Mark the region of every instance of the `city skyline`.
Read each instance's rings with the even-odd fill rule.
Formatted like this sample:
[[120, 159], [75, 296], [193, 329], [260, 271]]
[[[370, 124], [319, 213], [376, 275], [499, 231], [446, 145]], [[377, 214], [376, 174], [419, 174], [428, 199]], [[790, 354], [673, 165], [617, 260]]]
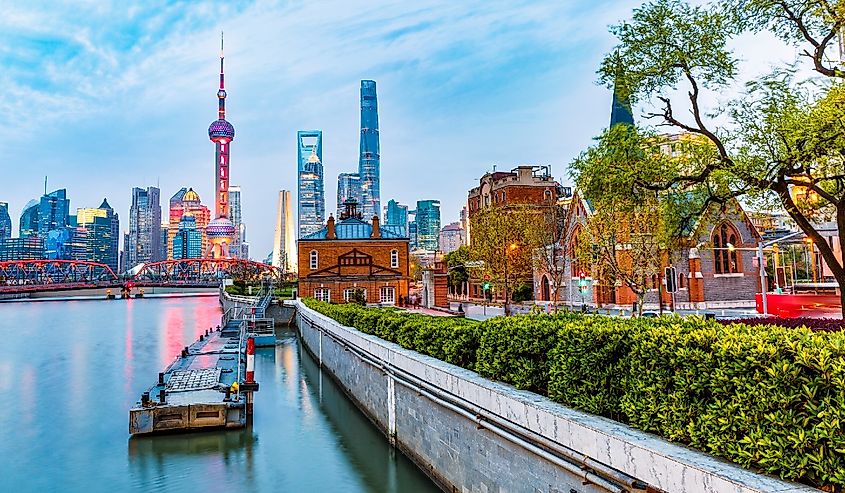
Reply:
[[[493, 2], [458, 6], [425, 1], [412, 11], [398, 2], [361, 10], [361, 5], [339, 2], [332, 8], [308, 5], [295, 7], [242, 4], [177, 6], [168, 10], [140, 7], [129, 12], [107, 6], [43, 8], [15, 5], [0, 22], [0, 40], [22, 49], [0, 53], [0, 60], [8, 69], [1, 77], [10, 94], [0, 105], [7, 114], [23, 115], [10, 136], [6, 159], [12, 167], [8, 186], [0, 190], [0, 200], [9, 203], [15, 237], [24, 203], [41, 195], [43, 175], [73, 198], [73, 206], [95, 207], [105, 195], [120, 216], [128, 215], [131, 188], [157, 186], [168, 197], [186, 183], [208, 198], [215, 193], [208, 175], [208, 147], [202, 130], [212, 115], [209, 93], [195, 90], [217, 78], [207, 68], [217, 57], [216, 44], [221, 28], [225, 28], [231, 69], [228, 83], [235, 89], [227, 101], [237, 109], [239, 129], [236, 178], [243, 189], [243, 216], [248, 219], [254, 259], [271, 251], [274, 207], [264, 207], [280, 189], [295, 189], [296, 173], [287, 172], [297, 153], [292, 138], [280, 138], [302, 128], [321, 128], [325, 136], [325, 175], [331, 184], [339, 172], [353, 170], [360, 145], [360, 106], [356, 96], [361, 79], [377, 80], [379, 87], [382, 156], [381, 193], [408, 204], [427, 197], [441, 199], [444, 223], [453, 221], [466, 200], [465, 190], [481, 172], [496, 164], [507, 170], [522, 163], [551, 164], [557, 179], [567, 183], [566, 166], [606, 125], [610, 89], [595, 85], [598, 60], [616, 42], [605, 26], [629, 15], [636, 2], [572, 3], [567, 5], [539, 2], [527, 7]], [[760, 68], [775, 59], [792, 59], [795, 52], [767, 35], [743, 38], [736, 51]], [[324, 36], [313, 40], [294, 19], [302, 15], [319, 18]], [[432, 160], [432, 149], [448, 149], [448, 159]], [[335, 189], [330, 185], [324, 201], [334, 205]], [[70, 22], [81, 27], [73, 33], [57, 28]]]

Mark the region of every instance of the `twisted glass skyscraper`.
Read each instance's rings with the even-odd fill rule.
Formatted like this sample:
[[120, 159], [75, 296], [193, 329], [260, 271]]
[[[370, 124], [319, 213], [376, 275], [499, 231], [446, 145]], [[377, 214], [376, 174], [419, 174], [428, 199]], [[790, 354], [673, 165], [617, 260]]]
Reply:
[[368, 220], [375, 216], [379, 216], [381, 211], [380, 198], [380, 158], [378, 112], [376, 89], [376, 82], [371, 80], [361, 80], [361, 124], [359, 172], [361, 191], [361, 211], [364, 218]]

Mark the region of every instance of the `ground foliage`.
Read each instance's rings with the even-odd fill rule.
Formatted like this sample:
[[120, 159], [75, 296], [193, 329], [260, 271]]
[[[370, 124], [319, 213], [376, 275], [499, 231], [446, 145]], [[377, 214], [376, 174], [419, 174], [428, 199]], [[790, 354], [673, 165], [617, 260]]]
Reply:
[[792, 318], [770, 317], [760, 318], [759, 316], [739, 319], [729, 320], [721, 320], [722, 324], [741, 323], [751, 326], [764, 325], [775, 325], [792, 328], [805, 327], [814, 331], [827, 331], [831, 332], [842, 331], [845, 327], [845, 319], [798, 317]]
[[813, 331], [803, 326], [795, 328], [769, 324], [723, 323], [695, 317], [664, 317], [653, 319], [629, 319], [562, 312], [555, 315], [501, 317], [478, 323], [458, 318], [432, 317], [393, 310], [330, 304], [307, 299], [306, 305], [343, 324], [500, 381], [543, 394], [567, 406], [602, 415], [762, 471], [818, 486], [845, 487], [845, 332]]

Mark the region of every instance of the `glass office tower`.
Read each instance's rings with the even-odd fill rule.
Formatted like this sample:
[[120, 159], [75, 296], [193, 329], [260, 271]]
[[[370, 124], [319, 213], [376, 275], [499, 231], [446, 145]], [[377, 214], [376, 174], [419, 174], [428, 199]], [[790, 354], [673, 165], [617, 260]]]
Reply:
[[376, 90], [376, 82], [371, 80], [362, 80], [360, 100], [361, 110], [361, 124], [359, 170], [361, 193], [361, 197], [359, 201], [363, 218], [369, 220], [374, 216], [379, 216], [381, 211], [380, 194], [380, 157], [378, 109]]
[[298, 226], [300, 238], [321, 229], [324, 225], [325, 217], [324, 183], [322, 157], [322, 131], [318, 130], [310, 131], [297, 131], [298, 162]]

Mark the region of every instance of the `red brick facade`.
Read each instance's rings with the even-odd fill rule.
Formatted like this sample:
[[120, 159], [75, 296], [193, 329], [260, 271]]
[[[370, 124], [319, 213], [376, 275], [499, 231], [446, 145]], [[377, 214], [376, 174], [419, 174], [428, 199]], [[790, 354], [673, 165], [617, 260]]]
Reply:
[[504, 207], [520, 205], [543, 206], [551, 206], [557, 203], [560, 188], [551, 175], [546, 173], [547, 169], [529, 166], [520, 166], [509, 172], [497, 172], [487, 173], [481, 177], [479, 185], [468, 192], [468, 214], [471, 219], [480, 210], [486, 207]]
[[[407, 298], [409, 285], [409, 259], [408, 238], [384, 238], [378, 233], [366, 238], [336, 238], [334, 232], [334, 219], [330, 218], [327, 227], [331, 233], [325, 238], [310, 239], [304, 238], [299, 240], [298, 249], [299, 287], [301, 296], [322, 299], [337, 303], [345, 303], [356, 289], [364, 289], [367, 303], [399, 304], [400, 298]], [[375, 231], [379, 231], [375, 220]]]

